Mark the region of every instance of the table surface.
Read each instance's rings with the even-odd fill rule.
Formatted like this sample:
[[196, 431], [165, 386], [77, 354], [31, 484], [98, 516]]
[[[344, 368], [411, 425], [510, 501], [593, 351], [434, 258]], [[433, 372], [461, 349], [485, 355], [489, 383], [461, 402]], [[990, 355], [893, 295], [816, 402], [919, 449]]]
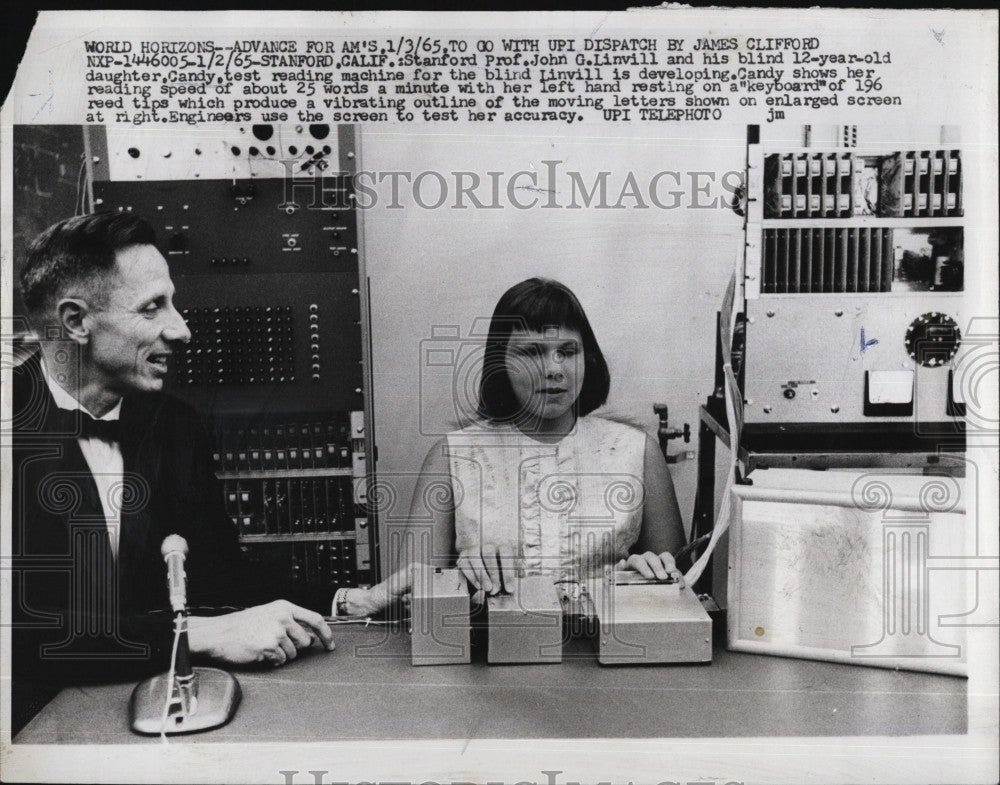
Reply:
[[[711, 665], [601, 666], [595, 658], [592, 639], [578, 637], [566, 642], [562, 664], [489, 666], [475, 653], [471, 664], [414, 667], [410, 664], [408, 634], [399, 628], [340, 626], [335, 629], [337, 648], [332, 654], [310, 649], [278, 670], [235, 670], [244, 696], [234, 719], [225, 727], [183, 738], [192, 743], [451, 738], [622, 738], [964, 734], [967, 730], [967, 681], [961, 678], [716, 650]], [[21, 731], [14, 743], [159, 743], [158, 738], [133, 735], [128, 726], [128, 702], [134, 683], [66, 688]]]

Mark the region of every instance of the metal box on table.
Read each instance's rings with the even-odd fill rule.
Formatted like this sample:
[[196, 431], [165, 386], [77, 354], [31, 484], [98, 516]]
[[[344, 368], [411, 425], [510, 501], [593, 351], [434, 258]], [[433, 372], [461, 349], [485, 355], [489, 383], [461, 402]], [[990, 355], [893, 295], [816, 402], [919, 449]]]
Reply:
[[598, 645], [598, 659], [600, 663], [629, 665], [710, 662], [712, 658], [712, 622], [698, 598], [691, 589], [679, 583], [629, 582], [616, 584], [613, 571], [602, 579], [595, 579], [587, 586], [599, 622]]
[[425, 567], [414, 570], [411, 606], [411, 661], [413, 665], [461, 664], [470, 662], [470, 597], [465, 579], [458, 570]]
[[556, 589], [550, 576], [523, 576], [515, 581], [512, 593], [490, 596], [487, 601], [488, 619], [488, 662], [492, 664], [503, 663], [556, 663], [562, 660], [562, 610]]

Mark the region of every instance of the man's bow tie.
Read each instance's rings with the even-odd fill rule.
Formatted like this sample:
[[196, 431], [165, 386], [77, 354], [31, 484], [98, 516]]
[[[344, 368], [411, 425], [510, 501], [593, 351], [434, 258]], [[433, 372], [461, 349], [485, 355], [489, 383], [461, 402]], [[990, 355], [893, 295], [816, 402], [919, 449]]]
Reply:
[[110, 442], [121, 442], [121, 425], [119, 420], [96, 420], [87, 413], [81, 410], [72, 411], [59, 409], [59, 416], [61, 424], [60, 430], [66, 433], [72, 433], [82, 438], [95, 438]]

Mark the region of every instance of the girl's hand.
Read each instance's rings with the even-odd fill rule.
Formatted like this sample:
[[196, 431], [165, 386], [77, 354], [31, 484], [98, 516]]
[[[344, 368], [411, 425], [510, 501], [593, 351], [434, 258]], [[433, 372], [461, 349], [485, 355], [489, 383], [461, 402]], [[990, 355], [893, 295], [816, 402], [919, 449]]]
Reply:
[[473, 602], [478, 605], [482, 603], [486, 594], [496, 595], [506, 588], [507, 592], [512, 590], [517, 572], [513, 545], [507, 544], [499, 545], [488, 543], [482, 545], [479, 550], [467, 549], [460, 552], [455, 563], [476, 590], [473, 596]]
[[348, 615], [354, 617], [372, 615], [382, 612], [396, 600], [400, 599], [406, 604], [412, 590], [415, 569], [418, 565], [411, 563], [391, 575], [382, 582], [368, 589], [352, 588], [345, 593]]
[[627, 559], [619, 561], [616, 567], [620, 569], [630, 568], [638, 572], [646, 578], [664, 581], [672, 577], [683, 581], [683, 577], [677, 568], [672, 554], [666, 551], [658, 555], [650, 551], [640, 554], [631, 554]]

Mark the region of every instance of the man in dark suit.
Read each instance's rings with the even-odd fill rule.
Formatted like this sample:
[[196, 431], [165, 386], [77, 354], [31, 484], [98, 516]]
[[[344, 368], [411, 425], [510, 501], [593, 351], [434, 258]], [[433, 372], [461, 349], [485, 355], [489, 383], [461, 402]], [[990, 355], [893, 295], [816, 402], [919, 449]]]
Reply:
[[[194, 410], [162, 392], [170, 358], [191, 336], [173, 301], [174, 287], [150, 225], [128, 213], [79, 216], [49, 227], [31, 244], [20, 282], [28, 318], [40, 348], [14, 369], [12, 592], [13, 628], [12, 696], [14, 732], [65, 683], [135, 678], [166, 668], [173, 635], [160, 542], [170, 533], [181, 534], [190, 546], [186, 561], [191, 653], [235, 664], [268, 662], [279, 666], [315, 642], [332, 651], [333, 638], [321, 612], [330, 613], [333, 590], [291, 603], [270, 583], [247, 571], [210, 462], [211, 446]], [[373, 589], [338, 590], [333, 614], [360, 615], [378, 611], [410, 586], [406, 569]]]

